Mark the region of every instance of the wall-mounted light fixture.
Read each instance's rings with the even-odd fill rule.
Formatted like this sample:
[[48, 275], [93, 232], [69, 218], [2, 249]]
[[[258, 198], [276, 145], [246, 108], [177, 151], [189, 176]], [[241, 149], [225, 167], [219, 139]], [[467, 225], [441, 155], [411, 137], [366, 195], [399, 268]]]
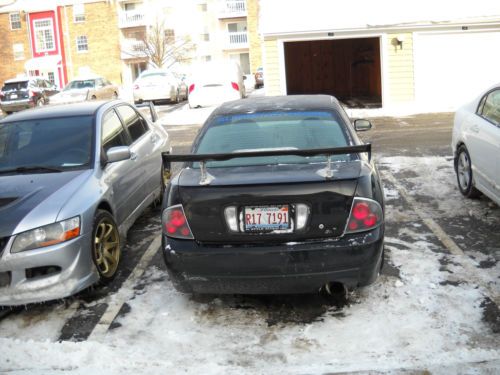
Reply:
[[398, 46], [401, 51], [403, 48], [403, 44], [405, 39], [404, 35], [398, 35], [398, 36], [394, 38], [391, 40], [391, 44], [395, 47], [395, 50], [397, 50]]

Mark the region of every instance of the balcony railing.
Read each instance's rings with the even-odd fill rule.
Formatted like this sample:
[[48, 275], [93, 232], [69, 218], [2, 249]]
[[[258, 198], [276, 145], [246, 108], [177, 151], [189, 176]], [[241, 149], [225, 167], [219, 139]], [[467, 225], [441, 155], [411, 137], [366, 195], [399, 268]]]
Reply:
[[227, 47], [230, 48], [247, 48], [248, 46], [248, 36], [246, 31], [242, 32], [229, 32], [227, 35], [227, 42], [228, 40]]
[[145, 46], [144, 42], [134, 39], [124, 39], [121, 43], [121, 59], [129, 59], [146, 57], [144, 50]]
[[246, 17], [247, 15], [246, 4], [246, 0], [220, 0], [219, 7], [219, 18], [227, 18]]
[[138, 10], [134, 10], [130, 11], [121, 11], [119, 14], [119, 27], [124, 28], [142, 26], [146, 26], [146, 17], [145, 12]]

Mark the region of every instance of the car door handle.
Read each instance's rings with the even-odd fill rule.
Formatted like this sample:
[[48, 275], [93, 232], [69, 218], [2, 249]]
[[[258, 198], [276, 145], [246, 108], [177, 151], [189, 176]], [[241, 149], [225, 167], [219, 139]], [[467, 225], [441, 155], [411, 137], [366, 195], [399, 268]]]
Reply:
[[133, 152], [131, 152], [130, 155], [130, 159], [132, 160], [136, 160], [137, 158], [137, 154]]
[[474, 126], [471, 126], [470, 130], [475, 133], [479, 133], [479, 127], [476, 125], [472, 125]]
[[157, 142], [159, 138], [156, 134], [152, 134], [150, 138], [150, 139], [153, 144]]

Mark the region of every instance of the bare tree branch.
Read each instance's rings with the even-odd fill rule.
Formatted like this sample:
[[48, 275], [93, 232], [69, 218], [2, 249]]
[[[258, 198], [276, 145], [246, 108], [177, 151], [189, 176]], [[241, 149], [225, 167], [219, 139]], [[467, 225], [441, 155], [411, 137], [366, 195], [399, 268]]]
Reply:
[[136, 58], [147, 58], [152, 66], [159, 68], [167, 68], [179, 62], [188, 62], [192, 59], [192, 55], [196, 47], [189, 37], [185, 36], [179, 37], [174, 34], [173, 30], [167, 28], [164, 19], [156, 18], [155, 22], [149, 27], [143, 37], [138, 40], [138, 43], [134, 44], [132, 50], [122, 51], [123, 53]]

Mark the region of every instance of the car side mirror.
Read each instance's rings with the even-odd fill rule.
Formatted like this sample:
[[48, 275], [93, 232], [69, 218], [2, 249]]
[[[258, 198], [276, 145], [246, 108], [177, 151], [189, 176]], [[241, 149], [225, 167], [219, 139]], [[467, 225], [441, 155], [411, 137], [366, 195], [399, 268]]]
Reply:
[[354, 122], [354, 127], [356, 131], [366, 131], [371, 129], [372, 127], [372, 125], [370, 121], [365, 119], [356, 119]]
[[109, 149], [106, 153], [106, 158], [107, 163], [112, 163], [129, 159], [131, 158], [131, 152], [129, 147], [127, 146], [117, 146]]

